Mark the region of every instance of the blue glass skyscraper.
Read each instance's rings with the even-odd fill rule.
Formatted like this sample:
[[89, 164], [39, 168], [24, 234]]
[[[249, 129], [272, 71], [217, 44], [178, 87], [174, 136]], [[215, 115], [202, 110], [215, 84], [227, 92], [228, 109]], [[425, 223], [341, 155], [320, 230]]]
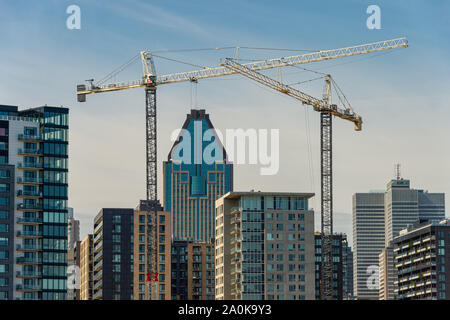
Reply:
[[173, 240], [187, 240], [209, 242], [214, 239], [215, 229], [215, 200], [226, 193], [233, 190], [233, 165], [228, 162], [226, 152], [205, 110], [191, 110], [168, 156], [168, 160], [163, 163], [164, 187], [164, 209], [171, 212], [172, 236]]

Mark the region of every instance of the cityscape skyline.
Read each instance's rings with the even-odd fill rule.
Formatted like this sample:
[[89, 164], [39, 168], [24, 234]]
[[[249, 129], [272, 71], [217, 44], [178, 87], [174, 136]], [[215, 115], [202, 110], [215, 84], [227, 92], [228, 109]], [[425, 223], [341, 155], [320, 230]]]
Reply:
[[[348, 121], [333, 121], [333, 233], [343, 233], [355, 256], [354, 289], [371, 299], [378, 296], [379, 291], [365, 286], [368, 266], [383, 264], [383, 286], [394, 272], [387, 263], [396, 257], [391, 242], [403, 228], [429, 212], [439, 218], [446, 217], [445, 202], [450, 201], [450, 148], [446, 147], [445, 137], [450, 135], [448, 102], [450, 98], [449, 22], [444, 13], [450, 11], [450, 3], [441, 1], [410, 6], [406, 0], [396, 1], [380, 0], [376, 3], [381, 9], [382, 29], [371, 29], [366, 25], [368, 4], [352, 0], [339, 4], [332, 1], [303, 4], [288, 0], [284, 7], [267, 2], [233, 1], [225, 6], [203, 0], [189, 4], [174, 0], [152, 3], [139, 0], [76, 2], [81, 11], [81, 29], [70, 29], [67, 23], [69, 3], [51, 1], [39, 4], [20, 1], [0, 3], [0, 37], [8, 46], [8, 50], [0, 51], [0, 106], [5, 110], [18, 107], [18, 114], [26, 114], [30, 108], [50, 110], [70, 110], [63, 149], [54, 152], [64, 154], [63, 166], [67, 177], [63, 188], [51, 187], [57, 198], [48, 201], [65, 204], [62, 213], [72, 215], [69, 233], [76, 229], [75, 251], [80, 250], [78, 242], [94, 232], [93, 221], [105, 208], [130, 210], [146, 196], [146, 134], [144, 90], [123, 90], [115, 93], [89, 95], [85, 103], [77, 103], [76, 86], [93, 78], [95, 84], [112, 70], [134, 56], [134, 63], [102, 84], [142, 79], [139, 51], [147, 50], [153, 54], [157, 76], [218, 66], [228, 58], [234, 58], [241, 63], [344, 47], [390, 39], [405, 37], [410, 47], [353, 57], [264, 70], [263, 74], [316, 97], [324, 97], [324, 75], [330, 74], [337, 83], [330, 105], [342, 103], [342, 95], [363, 119], [362, 131], [356, 132]], [[172, 240], [204, 240], [214, 235], [213, 198], [231, 191], [312, 194], [308, 208], [314, 215], [312, 232], [321, 231], [321, 125], [316, 110], [237, 74], [158, 87], [157, 120], [157, 199], [171, 219]], [[254, 150], [250, 142], [245, 147], [247, 163], [239, 163], [222, 135], [229, 130], [247, 130], [271, 132], [276, 131], [279, 136], [276, 174], [264, 175], [261, 170], [266, 165], [249, 163], [249, 154]], [[178, 149], [184, 137], [181, 130], [189, 126], [188, 136], [200, 134], [192, 148], [193, 159], [206, 149], [202, 139], [205, 129], [212, 129], [214, 140], [223, 148], [224, 164], [181, 164], [172, 155], [183, 157]], [[384, 226], [378, 225], [379, 244], [372, 237], [363, 238], [364, 243], [373, 247], [366, 252], [356, 250], [355, 216], [364, 217], [374, 202]], [[393, 201], [387, 181], [405, 182], [422, 204], [412, 210], [408, 201], [401, 209], [382, 208], [386, 213], [381, 217], [381, 193], [385, 202]], [[178, 204], [179, 199], [186, 199], [196, 210]], [[375, 228], [370, 217], [359, 226]], [[180, 252], [188, 252], [188, 243], [179, 242]], [[210, 174], [221, 177], [211, 187]], [[387, 247], [386, 255], [379, 256], [378, 250]], [[45, 292], [46, 296], [61, 296], [56, 292]], [[273, 139], [267, 148], [273, 152]], [[439, 208], [434, 214], [430, 204]]]

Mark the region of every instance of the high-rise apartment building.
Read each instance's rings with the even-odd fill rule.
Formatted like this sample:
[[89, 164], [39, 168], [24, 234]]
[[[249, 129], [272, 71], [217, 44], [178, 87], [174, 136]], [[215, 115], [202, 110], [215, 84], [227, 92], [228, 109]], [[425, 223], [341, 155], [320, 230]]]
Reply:
[[172, 284], [171, 292], [173, 300], [215, 300], [214, 292], [215, 288], [214, 279], [215, 281], [214, 270], [214, 243], [195, 242], [182, 240], [177, 240], [172, 242], [172, 256], [171, 260]]
[[[346, 242], [347, 238], [345, 234], [334, 234], [332, 244], [333, 273], [332, 278], [332, 294], [333, 300], [343, 300], [344, 294], [343, 288], [345, 275], [344, 272], [344, 241]], [[315, 299], [320, 300], [321, 296], [320, 289], [322, 270], [322, 235], [320, 232], [316, 232], [315, 235]]]
[[379, 254], [384, 248], [385, 241], [384, 210], [384, 193], [374, 193], [357, 193], [353, 195], [353, 258], [354, 264], [353, 268], [354, 276], [354, 293], [357, 299], [365, 299], [378, 300], [378, 290], [379, 284], [374, 277], [377, 277], [378, 269], [378, 260]]
[[439, 223], [435, 221], [422, 222], [418, 222], [401, 231], [399, 235], [393, 239], [393, 244], [394, 258], [397, 277], [395, 282], [398, 299], [417, 300], [450, 300], [450, 220], [444, 220]]
[[184, 123], [182, 129], [169, 154], [168, 160], [163, 163], [164, 187], [164, 207], [166, 211], [171, 212], [172, 236], [173, 240], [186, 240], [212, 242], [214, 238], [215, 226], [215, 200], [219, 197], [233, 189], [233, 165], [228, 162], [225, 150], [205, 110], [191, 110]]
[[0, 105], [0, 299], [41, 300], [66, 300], [67, 265], [68, 165], [68, 108], [46, 106], [18, 111], [18, 107]]
[[129, 300], [133, 298], [133, 213], [133, 209], [117, 208], [103, 208], [94, 219], [94, 236], [93, 279], [94, 283], [93, 290], [93, 300]]
[[[134, 260], [133, 296], [134, 300], [171, 300], [171, 228], [170, 213], [163, 210], [162, 206], [158, 202], [155, 209], [155, 205], [152, 201], [141, 200], [139, 204], [134, 211]], [[152, 225], [151, 216], [156, 208], [157, 214], [156, 220], [157, 224], [156, 247], [157, 263], [156, 270], [156, 281], [149, 281], [155, 279], [155, 275], [152, 275], [151, 264], [151, 245], [149, 236]]]
[[256, 300], [314, 300], [315, 296], [314, 230], [314, 212], [308, 208], [308, 200], [315, 195], [310, 193], [251, 192], [229, 192], [216, 201], [215, 276], [215, 290], [216, 300], [230, 299], [243, 300], [251, 299]]
[[94, 249], [93, 242], [94, 239], [93, 234], [89, 234], [80, 242], [80, 300], [92, 300], [93, 296], [93, 253]]

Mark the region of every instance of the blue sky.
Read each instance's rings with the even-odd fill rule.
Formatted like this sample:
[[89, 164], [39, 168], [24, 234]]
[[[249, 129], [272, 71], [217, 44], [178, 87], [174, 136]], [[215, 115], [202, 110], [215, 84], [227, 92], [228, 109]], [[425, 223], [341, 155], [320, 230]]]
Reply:
[[[442, 0], [351, 1], [188, 1], [98, 0], [94, 1], [50, 0], [35, 1], [1, 0], [0, 8], [0, 103], [30, 107], [44, 104], [70, 106], [70, 204], [83, 222], [83, 234], [88, 232], [94, 216], [103, 207], [133, 207], [145, 196], [143, 90], [91, 96], [85, 104], [76, 103], [75, 85], [89, 78], [99, 79], [144, 49], [156, 51], [176, 49], [238, 46], [303, 49], [330, 49], [406, 36], [411, 46], [384, 54], [361, 56], [304, 66], [332, 74], [357, 112], [364, 117], [364, 131], [355, 134], [351, 125], [335, 120], [335, 218], [337, 231], [351, 232], [351, 197], [353, 193], [383, 188], [393, 175], [395, 162], [402, 162], [403, 176], [412, 180], [412, 186], [450, 194], [450, 152], [445, 139], [450, 133], [447, 123], [449, 117], [450, 31], [450, 2]], [[259, 166], [240, 166], [235, 169], [235, 190], [261, 189], [267, 191], [319, 191], [318, 115], [308, 111], [296, 102], [237, 76], [227, 78], [201, 81], [198, 85], [198, 102], [210, 113], [213, 124], [219, 128], [280, 128], [282, 168], [276, 177], [259, 177]], [[189, 110], [191, 85], [187, 83], [160, 87], [158, 91], [159, 161], [164, 160], [170, 148], [169, 133], [181, 126]], [[216, 66], [223, 58], [235, 55], [232, 50], [168, 53], [164, 56], [204, 66]], [[381, 7], [382, 30], [366, 29], [366, 7], [375, 3]], [[68, 30], [66, 8], [73, 3], [81, 7], [81, 30]], [[191, 66], [156, 59], [156, 67], [159, 74], [192, 70]], [[241, 58], [258, 59], [288, 55], [296, 52], [241, 50]], [[310, 182], [305, 122], [306, 116], [310, 121], [315, 183]], [[283, 77], [289, 83], [316, 77], [290, 67]], [[137, 63], [115, 80], [132, 80], [141, 78], [141, 66]], [[299, 88], [320, 95], [320, 85]], [[319, 200], [317, 196], [313, 206], [318, 208]]]

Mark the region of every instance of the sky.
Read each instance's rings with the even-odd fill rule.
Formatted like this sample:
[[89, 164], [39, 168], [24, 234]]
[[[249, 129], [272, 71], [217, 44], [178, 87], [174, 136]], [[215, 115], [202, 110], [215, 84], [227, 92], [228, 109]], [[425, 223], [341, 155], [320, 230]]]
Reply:
[[[167, 52], [171, 50], [236, 47], [280, 48], [292, 51], [241, 49], [238, 56], [243, 61], [293, 55], [313, 50], [332, 49], [407, 36], [410, 48], [304, 65], [302, 67], [331, 74], [357, 113], [363, 117], [363, 131], [355, 132], [351, 123], [336, 118], [333, 123], [334, 231], [347, 233], [351, 240], [352, 220], [352, 194], [383, 189], [394, 176], [394, 164], [401, 163], [401, 176], [410, 180], [413, 188], [446, 193], [447, 204], [450, 192], [450, 148], [446, 139], [449, 135], [450, 41], [450, 2], [443, 0], [362, 1], [358, 0], [326, 1], [224, 1], [62, 0], [0, 0], [0, 104], [17, 105], [20, 109], [45, 105], [70, 107], [69, 182], [69, 206], [74, 208], [75, 217], [81, 221], [81, 237], [92, 231], [93, 219], [101, 208], [114, 207], [134, 208], [145, 195], [145, 135], [144, 90], [140, 89], [88, 96], [85, 103], [76, 102], [76, 85], [92, 78], [99, 80], [143, 50], [149, 50], [158, 55], [200, 66], [216, 66], [227, 57], [235, 57], [233, 49]], [[195, 87], [189, 82], [158, 87], [158, 178], [162, 182], [162, 162], [166, 159], [171, 146], [170, 134], [182, 125], [192, 106], [206, 109], [215, 127], [224, 132], [228, 129], [280, 129], [280, 169], [277, 175], [261, 176], [259, 165], [234, 165], [234, 190], [315, 192], [317, 196], [309, 203], [316, 211], [316, 230], [320, 229], [320, 156], [319, 114], [302, 105], [298, 101], [237, 75], [200, 81]], [[163, 74], [199, 69], [190, 65], [155, 57], [156, 73]], [[291, 67], [282, 69], [281, 76], [284, 83], [294, 83], [317, 78], [317, 74]], [[381, 12], [381, 29], [369, 30], [366, 25], [368, 5], [379, 5]], [[69, 5], [79, 5], [81, 12], [81, 30], [71, 30], [66, 27]], [[142, 69], [138, 61], [111, 80], [115, 82], [141, 79]], [[322, 81], [311, 81], [294, 87], [320, 98], [323, 85]], [[278, 71], [272, 70], [264, 73], [272, 77], [280, 77]], [[162, 183], [158, 191], [162, 202]]]

